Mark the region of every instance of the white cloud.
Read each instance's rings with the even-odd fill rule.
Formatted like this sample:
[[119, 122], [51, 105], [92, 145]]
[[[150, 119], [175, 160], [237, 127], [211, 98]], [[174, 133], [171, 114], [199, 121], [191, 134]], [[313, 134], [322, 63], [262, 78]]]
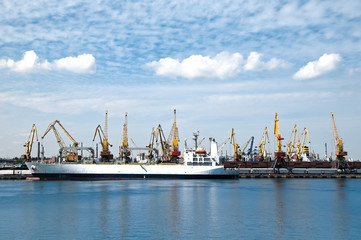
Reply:
[[227, 52], [221, 52], [213, 58], [207, 56], [197, 55], [193, 55], [181, 61], [175, 59], [169, 58], [165, 58], [147, 64], [145, 65], [153, 69], [154, 69], [157, 75], [172, 77], [178, 77], [178, 76], [186, 78], [210, 77], [221, 78], [221, 79], [232, 76], [241, 70], [240, 66], [243, 62], [243, 58], [241, 54], [237, 53], [231, 54]]
[[267, 62], [264, 62], [259, 59], [262, 57], [262, 54], [255, 52], [251, 52], [248, 58], [247, 57], [247, 62], [244, 67], [244, 70], [247, 71], [253, 71], [270, 70], [281, 67], [282, 68], [286, 68], [289, 64], [284, 61], [279, 59], [273, 58]]
[[0, 59], [0, 68], [8, 68], [14, 71], [25, 72], [33, 70], [44, 69], [48, 69], [50, 68], [50, 64], [46, 61], [42, 62], [43, 63], [38, 62], [38, 57], [34, 51], [26, 51], [24, 55], [22, 60], [15, 62], [14, 60], [10, 59], [6, 60], [4, 59]]
[[324, 54], [317, 60], [309, 62], [293, 75], [293, 79], [300, 80], [305, 79], [309, 79], [314, 78], [331, 71], [335, 69], [336, 68], [338, 63], [342, 60], [341, 56], [339, 54], [335, 54], [331, 53], [333, 54]]
[[23, 59], [16, 61], [12, 59], [4, 60], [6, 59], [0, 59], [0, 68], [7, 68], [13, 71], [22, 72], [27, 72], [43, 70], [65, 70], [76, 73], [95, 73], [96, 68], [95, 59], [92, 54], [83, 54], [76, 57], [68, 57], [59, 59], [54, 61], [55, 62], [50, 63], [46, 60], [42, 62], [40, 62], [38, 57], [36, 53], [32, 50], [24, 53]]
[[155, 72], [158, 75], [170, 77], [182, 77], [191, 79], [203, 77], [206, 78], [218, 78], [222, 79], [233, 76], [242, 71], [250, 71], [271, 70], [280, 67], [287, 67], [288, 65], [285, 61], [274, 58], [267, 62], [260, 61], [262, 55], [256, 52], [252, 52], [245, 63], [243, 56], [238, 52], [231, 54], [227, 52], [222, 52], [213, 57], [198, 55], [193, 55], [185, 59], [180, 62], [178, 59], [169, 58], [163, 58], [158, 61], [154, 61], [146, 64], [146, 66], [152, 68]]
[[83, 54], [76, 57], [68, 57], [59, 59], [54, 61], [54, 64], [57, 69], [62, 69], [73, 72], [78, 73], [95, 73], [96, 70], [95, 59], [92, 54]]

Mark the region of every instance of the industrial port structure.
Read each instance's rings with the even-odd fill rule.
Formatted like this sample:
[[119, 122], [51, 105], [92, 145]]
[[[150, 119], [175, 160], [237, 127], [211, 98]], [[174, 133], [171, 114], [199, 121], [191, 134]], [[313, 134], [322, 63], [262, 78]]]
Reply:
[[[230, 136], [218, 149], [218, 154], [229, 141], [233, 149], [233, 156], [224, 160], [224, 164], [225, 168], [258, 168], [271, 168], [274, 173], [280, 173], [280, 169], [286, 169], [288, 173], [292, 173], [292, 168], [297, 167], [311, 168], [317, 165], [328, 168], [337, 168], [339, 172], [346, 173], [351, 172], [353, 168], [357, 168], [357, 166], [346, 161], [347, 152], [343, 149], [343, 143], [338, 133], [335, 122], [333, 113], [331, 111], [331, 115], [335, 149], [336, 161], [332, 162], [328, 161], [321, 161], [316, 158], [315, 154], [310, 153], [309, 148], [305, 143], [307, 137], [308, 144], [311, 143], [309, 134], [307, 128], [304, 127], [300, 137], [297, 125], [294, 125], [287, 143], [283, 146], [282, 141], [285, 139], [281, 136], [278, 116], [275, 112], [274, 125], [274, 133], [276, 140], [276, 148], [273, 155], [267, 149], [267, 143], [269, 146], [269, 132], [266, 126], [258, 143], [254, 148], [254, 136], [251, 136], [247, 142], [241, 147], [237, 142], [234, 128], [232, 128]], [[105, 112], [104, 131], [100, 124], [96, 127], [93, 139], [93, 143], [98, 138], [101, 146], [100, 157], [99, 161], [106, 162], [111, 162], [116, 160], [124, 163], [138, 162], [145, 161], [150, 162], [176, 164], [182, 161], [181, 152], [179, 149], [179, 134], [176, 119], [176, 110], [174, 110], [174, 121], [167, 139], [160, 124], [155, 128], [152, 129], [149, 143], [146, 147], [129, 147], [127, 112], [125, 117], [119, 150], [119, 156], [115, 159], [109, 148], [113, 146], [109, 143], [108, 130], [108, 111]], [[92, 158], [97, 158], [98, 154], [98, 144], [95, 151], [90, 147], [79, 146], [79, 142], [75, 140], [60, 122], [56, 120], [50, 124], [43, 135], [42, 140], [52, 129], [59, 147], [59, 156], [58, 161], [71, 162], [78, 162], [82, 161], [82, 155], [78, 152], [85, 150], [89, 151]], [[38, 142], [36, 126], [33, 124], [29, 137], [24, 145], [25, 149], [25, 154], [20, 157], [25, 161], [30, 161], [32, 148], [34, 141], [34, 137]], [[71, 142], [71, 146], [67, 146], [55, 126], [59, 126]], [[205, 154], [205, 150], [199, 147], [204, 138], [195, 146], [197, 154]], [[132, 152], [142, 150], [147, 152], [135, 158], [131, 158]], [[40, 151], [43, 159], [44, 152], [43, 147], [38, 143], [38, 159]], [[130, 138], [133, 143], [135, 142]]]

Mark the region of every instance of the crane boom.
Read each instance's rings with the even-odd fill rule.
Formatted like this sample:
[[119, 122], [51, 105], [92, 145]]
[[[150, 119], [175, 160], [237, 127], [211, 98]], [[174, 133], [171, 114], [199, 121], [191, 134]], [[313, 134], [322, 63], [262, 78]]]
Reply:
[[236, 140], [235, 135], [234, 128], [232, 128], [231, 135], [231, 143], [233, 147], [234, 153], [234, 158], [236, 161], [240, 161], [242, 156], [241, 155], [241, 151], [239, 150], [239, 146]]
[[[170, 147], [168, 141], [167, 142], [164, 133], [160, 124], [159, 123], [157, 130], [158, 134], [156, 135], [160, 138], [159, 139], [161, 145], [162, 155], [161, 160], [164, 161], [170, 161], [171, 159], [170, 151]], [[155, 140], [158, 141], [158, 139]]]
[[[286, 145], [287, 147], [287, 154], [288, 158], [291, 158], [291, 155], [294, 154], [295, 146], [298, 150], [299, 143], [300, 141], [298, 129], [297, 125], [295, 124], [290, 136], [290, 137]], [[297, 136], [297, 141], [295, 144], [296, 138]]]
[[125, 114], [125, 122], [123, 126], [123, 133], [121, 143], [119, 149], [119, 158], [127, 158], [131, 153], [129, 149], [128, 137], [127, 124], [127, 111]]
[[343, 150], [343, 142], [341, 138], [339, 136], [336, 126], [334, 118], [333, 112], [331, 112], [332, 122], [333, 128], [334, 142], [335, 148], [335, 152], [336, 156], [346, 156], [347, 154], [348, 153]]
[[279, 129], [279, 124], [278, 113], [275, 113], [275, 118], [274, 123], [275, 121], [274, 130], [274, 134], [276, 135], [277, 147], [277, 151], [275, 153], [275, 157], [284, 157], [286, 153], [282, 152], [282, 145], [281, 140], [284, 140], [281, 135]]
[[108, 116], [107, 118], [108, 111], [106, 111], [105, 118], [105, 127], [104, 132], [102, 129], [100, 123], [97, 127], [94, 134], [93, 141], [93, 143], [95, 139], [97, 134], [98, 134], [102, 148], [100, 155], [104, 161], [108, 161], [111, 159], [113, 159], [113, 156], [109, 150], [109, 146], [112, 147], [112, 146], [108, 141]]
[[274, 133], [276, 137], [277, 145], [277, 149], [274, 154], [275, 154], [275, 159], [273, 163], [272, 164], [273, 171], [276, 172], [275, 168], [276, 169], [277, 167], [277, 171], [279, 174], [279, 169], [282, 167], [284, 167], [288, 169], [288, 172], [292, 172], [292, 171], [289, 167], [284, 158], [285, 158], [286, 153], [282, 151], [282, 144], [281, 142], [284, 138], [283, 139], [279, 130], [279, 122], [278, 115], [279, 114], [275, 113], [275, 118], [274, 123], [275, 121], [274, 129]]
[[21, 156], [21, 158], [26, 160], [27, 161], [31, 159], [31, 155], [32, 147], [34, 140], [34, 136], [36, 136], [36, 141], [38, 141], [37, 129], [36, 128], [35, 124], [33, 124], [27, 141], [24, 145], [25, 149], [25, 154]]
[[304, 152], [304, 145], [306, 137], [307, 136], [308, 141], [309, 145], [311, 143], [308, 130], [305, 128], [304, 128], [301, 134], [301, 141], [298, 147], [297, 154], [299, 159]]
[[218, 151], [218, 154], [220, 152], [227, 143], [231, 138], [229, 138], [231, 137], [227, 138], [223, 144], [221, 146]]
[[[55, 126], [57, 123], [71, 141], [72, 143], [72, 147], [78, 147], [79, 144], [62, 125], [59, 120], [55, 120], [54, 122], [50, 123], [47, 129], [43, 135], [42, 138], [43, 140], [50, 130], [53, 130], [55, 136], [60, 149], [62, 149], [66, 147], [66, 145], [64, 141], [59, 133], [56, 128]], [[73, 161], [80, 160], [81, 158], [76, 151], [72, 150], [63, 150], [65, 151], [61, 154], [63, 155], [66, 161]]]
[[268, 129], [266, 126], [265, 128], [262, 135], [261, 139], [258, 145], [257, 146], [259, 154], [257, 154], [259, 155], [255, 158], [263, 160], [267, 157], [266, 144], [266, 143], [270, 143], [269, 138]]
[[171, 157], [172, 161], [177, 161], [181, 153], [179, 150], [179, 145], [178, 147], [179, 139], [179, 134], [177, 125], [176, 120], [176, 109], [174, 109], [174, 120], [167, 142], [170, 147], [171, 147], [170, 152]]

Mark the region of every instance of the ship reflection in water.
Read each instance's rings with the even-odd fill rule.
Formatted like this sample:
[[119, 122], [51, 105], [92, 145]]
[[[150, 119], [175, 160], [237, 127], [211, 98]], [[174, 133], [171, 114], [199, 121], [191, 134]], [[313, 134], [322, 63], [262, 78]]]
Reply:
[[358, 226], [361, 214], [361, 210], [358, 206], [361, 199], [361, 186], [358, 179], [242, 179], [238, 180], [164, 180], [100, 181], [0, 181], [0, 199], [2, 220], [0, 226], [3, 239], [76, 239], [207, 239], [211, 238], [234, 239], [345, 239], [358, 238], [360, 231]]

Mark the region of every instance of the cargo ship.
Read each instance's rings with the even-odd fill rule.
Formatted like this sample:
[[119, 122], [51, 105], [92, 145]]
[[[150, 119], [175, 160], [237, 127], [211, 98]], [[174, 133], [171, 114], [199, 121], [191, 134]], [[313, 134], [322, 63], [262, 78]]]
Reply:
[[210, 141], [210, 151], [208, 154], [203, 150], [195, 148], [184, 149], [182, 163], [173, 163], [153, 164], [149, 162], [141, 164], [137, 163], [127, 164], [115, 161], [114, 163], [99, 162], [85, 163], [62, 162], [58, 163], [28, 162], [26, 163], [32, 175], [43, 180], [110, 180], [133, 179], [229, 179], [238, 178], [240, 171], [236, 169], [227, 169], [220, 163], [217, 148], [217, 142], [211, 138]]

